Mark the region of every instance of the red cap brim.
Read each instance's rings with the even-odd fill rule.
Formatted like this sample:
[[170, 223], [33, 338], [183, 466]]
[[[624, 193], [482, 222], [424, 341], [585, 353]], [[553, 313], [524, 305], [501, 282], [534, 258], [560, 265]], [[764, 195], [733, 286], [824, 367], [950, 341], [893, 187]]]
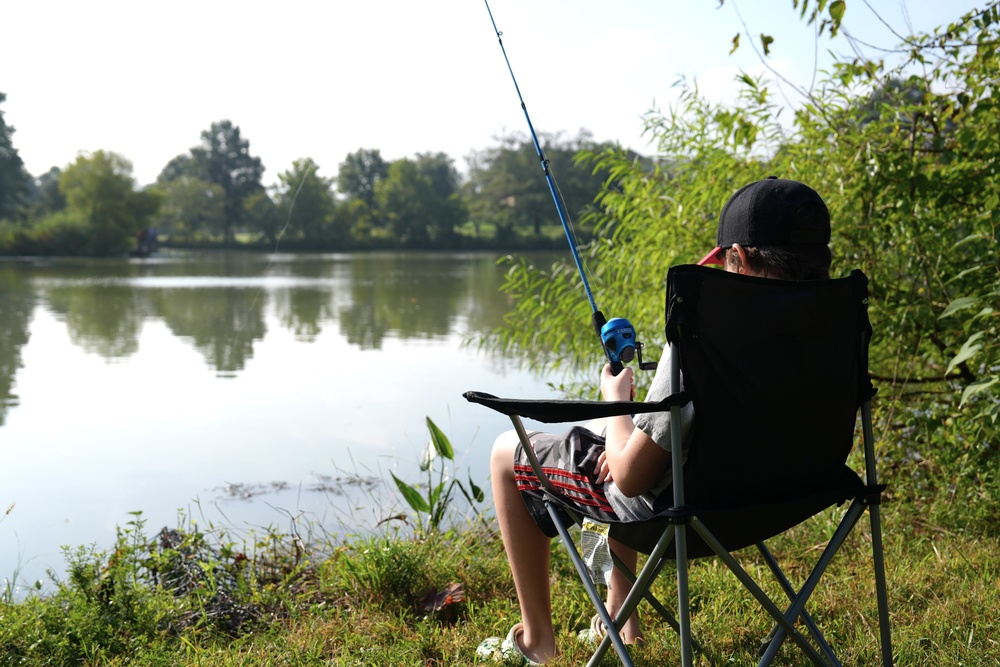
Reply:
[[716, 247], [699, 261], [696, 264], [700, 266], [716, 264], [714, 265], [724, 265], [724, 261], [721, 254], [722, 247]]

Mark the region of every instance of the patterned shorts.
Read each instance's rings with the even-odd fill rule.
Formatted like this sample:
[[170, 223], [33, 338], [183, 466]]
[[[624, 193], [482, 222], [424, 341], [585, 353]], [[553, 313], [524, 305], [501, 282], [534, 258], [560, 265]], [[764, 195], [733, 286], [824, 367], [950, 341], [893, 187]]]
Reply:
[[[597, 459], [604, 450], [605, 441], [603, 437], [582, 426], [576, 426], [563, 435], [535, 432], [528, 434], [543, 472], [556, 489], [559, 495], [557, 502], [582, 515], [604, 523], [620, 521], [607, 498], [604, 484], [596, 482]], [[544, 505], [541, 484], [531, 467], [520, 442], [515, 450], [514, 469], [517, 486], [532, 517], [536, 523], [547, 536], [556, 537], [557, 531]], [[571, 523], [564, 512], [560, 512], [566, 523]]]

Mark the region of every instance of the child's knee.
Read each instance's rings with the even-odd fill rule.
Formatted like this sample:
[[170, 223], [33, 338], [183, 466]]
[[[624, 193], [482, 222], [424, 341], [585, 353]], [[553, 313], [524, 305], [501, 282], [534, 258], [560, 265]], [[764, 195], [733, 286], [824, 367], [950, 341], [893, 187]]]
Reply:
[[519, 441], [517, 433], [515, 430], [511, 429], [500, 433], [495, 440], [493, 446], [493, 451], [509, 451], [513, 453]]
[[515, 430], [509, 430], [502, 433], [495, 439], [492, 450], [491, 457], [491, 470], [495, 476], [498, 472], [509, 470], [513, 472], [514, 457], [516, 446], [518, 442], [518, 438]]

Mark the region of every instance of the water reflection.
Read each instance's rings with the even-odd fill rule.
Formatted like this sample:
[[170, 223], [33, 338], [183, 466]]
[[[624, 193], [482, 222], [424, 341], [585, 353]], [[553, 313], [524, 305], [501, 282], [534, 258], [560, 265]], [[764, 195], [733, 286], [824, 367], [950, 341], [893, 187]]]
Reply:
[[161, 319], [172, 333], [199, 352], [207, 365], [223, 378], [243, 372], [256, 344], [266, 335], [269, 308], [277, 325], [291, 332], [297, 341], [309, 343], [335, 323], [342, 338], [362, 350], [380, 350], [386, 339], [441, 339], [457, 331], [465, 335], [483, 333], [499, 325], [508, 305], [497, 293], [503, 277], [492, 254], [394, 254], [302, 256], [208, 253], [142, 261], [126, 260], [78, 260], [0, 263], [0, 425], [18, 402], [14, 380], [21, 363], [21, 349], [29, 340], [31, 315], [37, 301], [65, 323], [72, 344], [110, 361], [122, 362], [137, 353], [144, 324]]
[[228, 254], [222, 253], [148, 261], [72, 261], [42, 264], [8, 263], [3, 266], [4, 289], [0, 294], [0, 321], [4, 325], [0, 369], [5, 406], [14, 399], [11, 389], [20, 347], [28, 341], [27, 323], [36, 289], [43, 303], [65, 322], [73, 344], [109, 360], [122, 360], [136, 354], [143, 325], [151, 319], [161, 319], [174, 335], [195, 347], [210, 368], [225, 376], [240, 372], [253, 356], [254, 344], [267, 334], [267, 311], [272, 308], [276, 322], [302, 342], [313, 341], [334, 321], [345, 340], [363, 350], [380, 350], [386, 339], [441, 339], [454, 332], [482, 333], [498, 325], [508, 305], [496, 296], [503, 276], [492, 255], [371, 254], [347, 257]]
[[466, 285], [458, 277], [458, 270], [446, 256], [434, 260], [434, 271], [422, 274], [414, 274], [406, 256], [388, 257], [361, 257], [351, 265], [351, 302], [339, 309], [339, 318], [342, 334], [351, 343], [366, 349], [379, 349], [386, 335], [393, 333], [404, 339], [444, 337], [448, 334], [454, 317], [458, 310], [459, 296]]
[[66, 285], [55, 286], [45, 292], [45, 296], [48, 306], [66, 322], [71, 341], [85, 350], [108, 359], [128, 357], [137, 351], [139, 335], [149, 311], [147, 300], [139, 298], [138, 292], [131, 285], [119, 283], [103, 286], [74, 282]]
[[34, 301], [30, 282], [16, 266], [0, 264], [0, 426], [4, 425], [7, 411], [18, 405], [18, 398], [14, 391], [14, 382], [17, 371], [21, 368], [21, 349], [29, 341], [29, 323]]
[[161, 317], [174, 335], [190, 342], [203, 356], [207, 365], [221, 375], [230, 375], [243, 370], [247, 361], [253, 357], [254, 342], [263, 338], [266, 332], [264, 317], [266, 294], [256, 289], [238, 289], [218, 287], [209, 287], [200, 289], [154, 289], [147, 292], [154, 316]]

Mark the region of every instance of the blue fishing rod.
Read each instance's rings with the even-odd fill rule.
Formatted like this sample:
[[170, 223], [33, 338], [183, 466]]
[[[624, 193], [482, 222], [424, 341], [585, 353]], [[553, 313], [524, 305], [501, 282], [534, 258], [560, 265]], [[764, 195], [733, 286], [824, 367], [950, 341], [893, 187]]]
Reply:
[[596, 304], [578, 249], [578, 244], [563, 199], [532, 123], [502, 40], [502, 32], [498, 29], [488, 2], [484, 0], [488, 12], [529, 129], [530, 135], [537, 154], [575, 263], [592, 310], [592, 323], [610, 363], [613, 374], [617, 375], [636, 355], [638, 347], [639, 366], [644, 370], [655, 369], [655, 362], [643, 363], [641, 356], [642, 344], [637, 341], [634, 328], [627, 318], [614, 318], [607, 320]]

